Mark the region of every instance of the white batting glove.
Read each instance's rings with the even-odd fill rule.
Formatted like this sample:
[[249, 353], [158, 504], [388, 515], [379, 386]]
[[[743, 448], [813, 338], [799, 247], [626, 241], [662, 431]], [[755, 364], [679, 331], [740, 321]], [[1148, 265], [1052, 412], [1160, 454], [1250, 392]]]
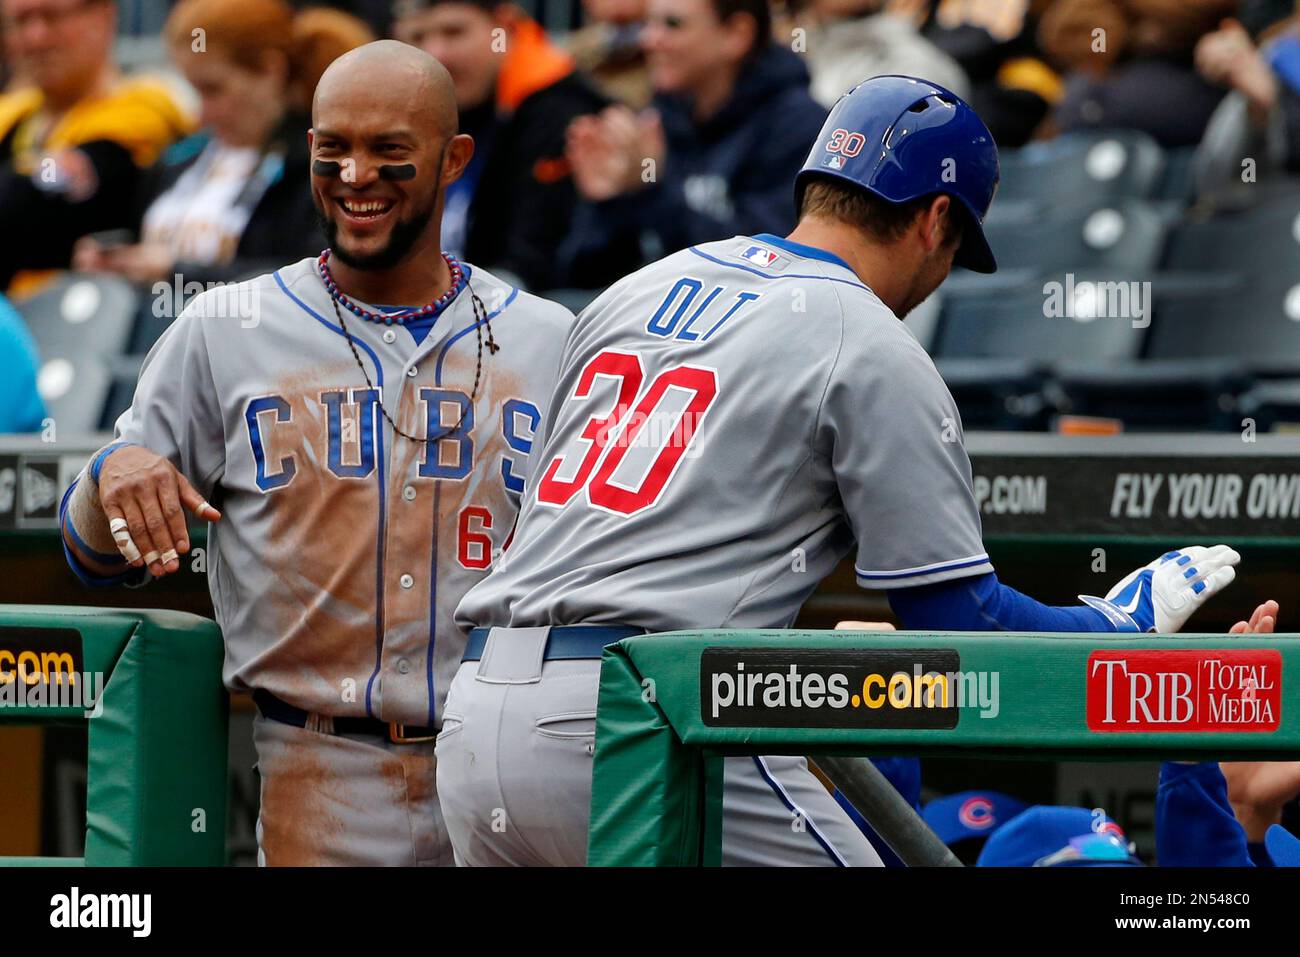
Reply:
[[1080, 600], [1102, 613], [1121, 632], [1150, 632], [1171, 633], [1179, 631], [1195, 611], [1235, 579], [1235, 567], [1242, 557], [1230, 547], [1221, 544], [1212, 547], [1192, 546], [1169, 552], [1121, 580], [1103, 599], [1092, 596], [1079, 596]]

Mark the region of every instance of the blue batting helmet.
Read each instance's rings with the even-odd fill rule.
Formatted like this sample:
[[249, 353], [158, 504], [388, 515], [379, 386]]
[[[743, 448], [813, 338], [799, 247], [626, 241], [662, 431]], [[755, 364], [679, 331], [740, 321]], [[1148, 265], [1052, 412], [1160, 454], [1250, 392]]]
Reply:
[[862, 187], [892, 204], [941, 193], [951, 196], [969, 214], [955, 263], [984, 274], [996, 271], [996, 262], [983, 232], [982, 224], [996, 192], [999, 179], [998, 151], [991, 133], [972, 108], [952, 92], [925, 80], [902, 76], [880, 76], [862, 82], [840, 98], [831, 111], [796, 181], [796, 203], [800, 205], [806, 184], [815, 177], [830, 177]]

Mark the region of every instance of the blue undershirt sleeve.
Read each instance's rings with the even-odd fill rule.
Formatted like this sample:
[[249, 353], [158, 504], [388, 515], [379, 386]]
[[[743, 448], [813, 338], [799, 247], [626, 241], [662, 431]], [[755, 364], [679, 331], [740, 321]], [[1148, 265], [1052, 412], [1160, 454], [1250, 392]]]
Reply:
[[1103, 614], [1086, 605], [1062, 607], [1045, 605], [999, 582], [995, 572], [932, 584], [891, 590], [888, 594], [891, 607], [907, 630], [1066, 632], [1114, 632], [1115, 628]]

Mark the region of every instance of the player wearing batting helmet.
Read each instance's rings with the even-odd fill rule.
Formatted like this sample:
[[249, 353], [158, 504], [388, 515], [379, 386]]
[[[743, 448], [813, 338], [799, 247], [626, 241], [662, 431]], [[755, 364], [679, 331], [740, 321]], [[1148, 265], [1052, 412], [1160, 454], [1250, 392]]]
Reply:
[[[575, 864], [584, 862], [601, 646], [625, 635], [678, 629], [788, 627], [818, 582], [852, 549], [861, 585], [886, 589], [907, 628], [1048, 631], [1177, 630], [1198, 607], [1232, 580], [1238, 556], [1225, 546], [1172, 551], [1125, 579], [1109, 596], [1062, 609], [1042, 605], [1000, 584], [985, 551], [957, 409], [930, 358], [897, 320], [943, 282], [955, 260], [989, 272], [995, 265], [981, 227], [998, 182], [997, 148], [983, 123], [960, 98], [921, 79], [881, 76], [852, 89], [833, 110], [798, 178], [799, 222], [790, 236], [741, 236], [682, 250], [619, 281], [582, 313], [565, 345], [558, 385], [510, 551], [462, 601], [456, 618], [474, 631], [447, 701], [447, 723], [437, 748], [440, 799], [458, 859], [472, 864]], [[724, 864], [876, 864], [879, 857], [799, 757], [726, 758], [722, 831]], [[734, 703], [749, 707], [825, 707], [826, 695], [791, 692], [782, 675], [747, 675]]]
[[312, 190], [330, 249], [251, 281], [196, 296], [152, 350], [142, 370], [132, 406], [117, 423], [115, 441], [97, 453], [62, 502], [61, 519], [69, 563], [91, 585], [177, 573], [190, 543], [183, 511], [208, 521], [209, 588], [226, 643], [225, 680], [232, 689], [251, 692], [260, 713], [253, 726], [261, 786], [259, 855], [268, 864], [451, 864], [452, 853], [435, 792], [433, 737], [444, 722], [441, 706], [467, 640], [451, 616], [461, 595], [481, 577], [512, 529], [533, 435], [553, 389], [559, 350], [573, 316], [439, 250], [444, 192], [469, 162], [474, 143], [458, 129], [451, 80], [434, 58], [405, 44], [380, 40], [336, 59], [317, 85], [310, 138]]

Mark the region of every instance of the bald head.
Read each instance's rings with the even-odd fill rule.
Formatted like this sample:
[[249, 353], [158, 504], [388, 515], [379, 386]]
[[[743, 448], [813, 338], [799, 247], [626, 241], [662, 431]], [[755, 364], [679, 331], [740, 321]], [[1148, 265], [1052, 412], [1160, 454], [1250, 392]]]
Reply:
[[440, 226], [446, 188], [459, 178], [473, 154], [473, 139], [459, 132], [453, 84], [445, 68], [429, 54], [400, 42], [384, 40], [358, 47], [334, 61], [323, 74], [315, 91], [310, 137], [312, 194], [335, 260], [358, 275], [362, 272], [387, 274], [400, 287], [403, 270], [426, 271], [431, 263], [440, 264]]
[[322, 76], [315, 91], [312, 113], [313, 126], [336, 107], [347, 108], [362, 100], [374, 111], [395, 117], [399, 115], [414, 129], [428, 132], [439, 140], [445, 140], [457, 134], [459, 124], [452, 78], [438, 60], [418, 48], [393, 40], [378, 40], [353, 49], [331, 63]]

